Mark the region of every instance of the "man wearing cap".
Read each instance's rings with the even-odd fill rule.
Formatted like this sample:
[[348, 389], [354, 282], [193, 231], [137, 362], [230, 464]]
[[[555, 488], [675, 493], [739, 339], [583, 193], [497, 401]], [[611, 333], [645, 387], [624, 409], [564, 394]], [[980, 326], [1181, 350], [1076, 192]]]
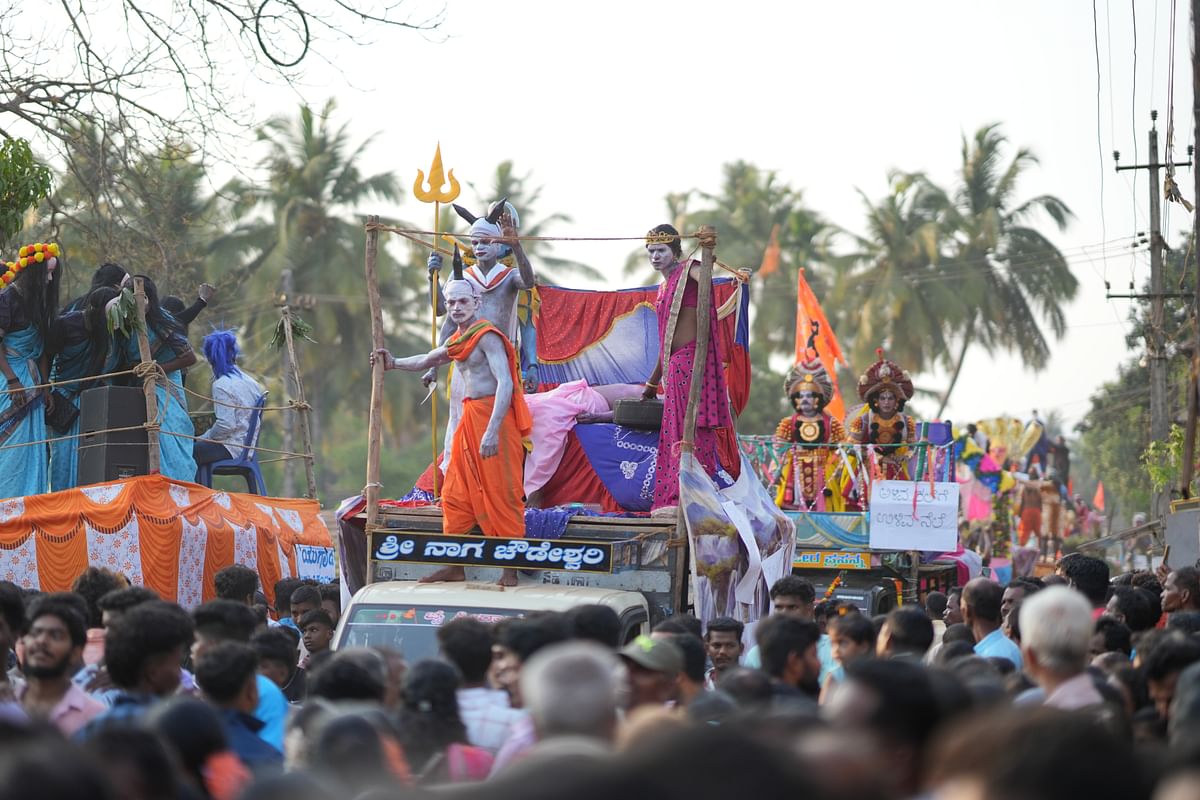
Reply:
[[681, 650], [672, 642], [662, 639], [655, 639], [645, 636], [639, 636], [619, 652], [628, 670], [630, 695], [628, 707], [630, 711], [641, 706], [664, 706], [677, 700], [678, 676], [683, 669], [684, 659]]
[[[417, 371], [454, 362], [464, 395], [453, 440], [453, 456], [442, 495], [443, 533], [453, 535], [468, 534], [477, 524], [486, 536], [521, 538], [525, 535], [522, 477], [524, 442], [530, 434], [531, 421], [521, 388], [513, 345], [492, 323], [479, 317], [480, 297], [474, 285], [463, 279], [448, 280], [445, 295], [449, 318], [458, 326], [458, 332], [445, 344], [425, 354], [398, 359], [381, 347], [369, 356], [372, 366], [379, 357], [385, 369]], [[466, 580], [463, 567], [446, 567], [421, 580], [426, 582]], [[505, 570], [500, 585], [516, 586], [515, 570]]]
[[[463, 270], [462, 278], [473, 287], [479, 299], [478, 318], [491, 322], [511, 344], [516, 345], [518, 327], [517, 306], [521, 292], [535, 287], [535, 273], [518, 237], [516, 211], [504, 199], [493, 204], [485, 216], [477, 217], [461, 206], [454, 205], [455, 211], [471, 225], [470, 231], [471, 247], [477, 263]], [[460, 402], [465, 395], [459, 381], [451, 381], [450, 417], [447, 424], [442, 465], [442, 473], [448, 475], [448, 467], [453, 457], [453, 437], [459, 418]], [[439, 343], [445, 345], [460, 327], [448, 315], [440, 332]], [[429, 255], [428, 266], [432, 277], [434, 271], [442, 268], [442, 255], [435, 250]], [[499, 261], [506, 247], [510, 247], [518, 268], [512, 269]], [[436, 365], [421, 377], [427, 386], [436, 380]], [[438, 313], [445, 311], [444, 292], [437, 297]]]

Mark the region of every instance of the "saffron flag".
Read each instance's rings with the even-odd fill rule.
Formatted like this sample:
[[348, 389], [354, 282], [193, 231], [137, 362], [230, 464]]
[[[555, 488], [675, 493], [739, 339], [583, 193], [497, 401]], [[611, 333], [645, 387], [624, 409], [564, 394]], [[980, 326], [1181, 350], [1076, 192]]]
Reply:
[[765, 276], [777, 271], [780, 265], [781, 257], [781, 248], [778, 239], [781, 225], [777, 224], [772, 228], [768, 244], [764, 252], [763, 258], [758, 273], [761, 276]]
[[1097, 488], [1092, 503], [1095, 509], [1099, 511], [1105, 511], [1105, 502], [1104, 489], [1102, 481], [1098, 481]]
[[839, 362], [844, 365], [848, 363], [841, 349], [833, 330], [805, 276], [805, 270], [801, 267], [798, 272], [795, 356], [797, 364], [813, 355], [808, 344], [813, 335], [813, 324], [818, 325], [812, 346], [831, 379], [834, 391], [832, 399], [826, 406], [826, 412], [838, 419], [844, 419], [846, 409], [838, 385], [836, 368]]

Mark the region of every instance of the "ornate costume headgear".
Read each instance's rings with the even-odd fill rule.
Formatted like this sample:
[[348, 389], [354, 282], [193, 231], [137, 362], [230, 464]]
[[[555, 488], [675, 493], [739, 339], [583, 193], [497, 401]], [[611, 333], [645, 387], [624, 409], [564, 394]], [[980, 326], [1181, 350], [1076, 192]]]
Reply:
[[883, 358], [883, 349], [876, 349], [878, 359], [858, 380], [857, 393], [861, 400], [868, 403], [883, 390], [892, 390], [900, 402], [911, 400], [914, 390], [910, 376], [894, 362]]
[[60, 254], [60, 249], [57, 243], [37, 243], [20, 247], [17, 261], [4, 263], [6, 270], [0, 274], [0, 287], [6, 287], [14, 281], [19, 273], [27, 267], [35, 263], [47, 263], [48, 268], [56, 265]]
[[502, 234], [498, 223], [502, 215], [506, 210], [510, 214], [514, 225], [519, 225], [519, 218], [514, 207], [507, 202], [507, 198], [503, 198], [491, 204], [486, 215], [482, 217], [477, 216], [458, 204], [453, 204], [454, 210], [466, 221], [471, 225], [470, 233], [471, 237], [490, 238], [498, 237]]
[[814, 392], [823, 398], [824, 402], [828, 403], [833, 398], [833, 385], [826, 369], [818, 360], [806, 360], [795, 365], [787, 375], [784, 386], [788, 398], [799, 392], [806, 391]]
[[680, 235], [678, 230], [672, 225], [664, 223], [656, 226], [646, 233], [646, 246], [658, 244], [663, 244], [668, 245], [677, 257], [682, 255], [682, 248]]
[[464, 279], [462, 254], [457, 244], [455, 244], [452, 266], [452, 270], [453, 278], [446, 283], [445, 288], [445, 295], [448, 297], [451, 291], [466, 291], [476, 298], [480, 294], [479, 289], [474, 282]]

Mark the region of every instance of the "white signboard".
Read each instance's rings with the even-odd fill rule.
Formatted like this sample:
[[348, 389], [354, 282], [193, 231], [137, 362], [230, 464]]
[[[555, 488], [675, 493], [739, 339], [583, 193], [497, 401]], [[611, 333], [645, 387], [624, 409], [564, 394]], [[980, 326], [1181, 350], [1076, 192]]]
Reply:
[[313, 579], [323, 583], [331, 582], [335, 576], [335, 557], [333, 548], [296, 544], [295, 549], [295, 559], [298, 577], [304, 579]]
[[937, 482], [932, 485], [928, 482], [892, 481], [880, 480], [872, 485], [869, 513], [869, 545], [872, 549], [889, 550], [916, 550], [930, 552], [944, 552], [957, 550], [958, 543], [959, 484], [951, 482]]

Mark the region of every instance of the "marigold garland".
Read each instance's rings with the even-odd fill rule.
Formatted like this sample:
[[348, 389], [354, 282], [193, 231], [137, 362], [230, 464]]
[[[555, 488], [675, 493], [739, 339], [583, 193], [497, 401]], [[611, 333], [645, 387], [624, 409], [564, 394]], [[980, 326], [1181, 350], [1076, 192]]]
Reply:
[[0, 288], [7, 287], [16, 279], [18, 273], [33, 263], [43, 263], [48, 257], [57, 259], [60, 255], [60, 249], [58, 243], [36, 243], [21, 247], [18, 252], [18, 259], [14, 262], [4, 262], [7, 271], [0, 273]]

